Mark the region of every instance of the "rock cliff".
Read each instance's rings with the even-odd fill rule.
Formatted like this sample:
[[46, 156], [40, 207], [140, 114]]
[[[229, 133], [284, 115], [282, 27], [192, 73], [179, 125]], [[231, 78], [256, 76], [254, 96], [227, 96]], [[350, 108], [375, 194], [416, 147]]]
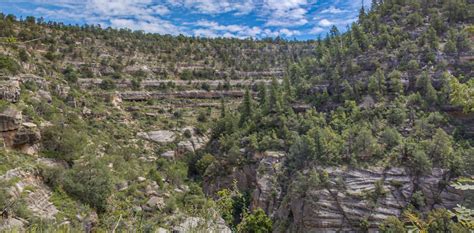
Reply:
[[[390, 216], [400, 216], [404, 208], [413, 203], [413, 195], [423, 196], [424, 202], [419, 208], [425, 211], [442, 207], [449, 209], [455, 207], [463, 198], [463, 193], [448, 185], [449, 173], [441, 169], [433, 168], [431, 173], [421, 176], [415, 176], [406, 169], [401, 167], [360, 169], [361, 168], [319, 167], [313, 168], [321, 174], [326, 172], [328, 179], [326, 183], [312, 184], [307, 185], [307, 189], [302, 192], [294, 192], [284, 186], [278, 177], [282, 175], [281, 166], [285, 156], [280, 152], [267, 152], [254, 164], [232, 169], [230, 173], [211, 178], [205, 179], [204, 186], [205, 193], [212, 194], [221, 189], [231, 187], [233, 180], [237, 181], [238, 186], [241, 190], [252, 191], [251, 200], [251, 208], [261, 208], [274, 218], [276, 232], [332, 232], [343, 230], [351, 232], [358, 228], [363, 221], [367, 221], [370, 228], [375, 229], [385, 219]], [[288, 187], [293, 187], [299, 185], [296, 177], [290, 177]], [[308, 171], [304, 171], [304, 177], [309, 176]], [[308, 182], [309, 178], [303, 182]]]

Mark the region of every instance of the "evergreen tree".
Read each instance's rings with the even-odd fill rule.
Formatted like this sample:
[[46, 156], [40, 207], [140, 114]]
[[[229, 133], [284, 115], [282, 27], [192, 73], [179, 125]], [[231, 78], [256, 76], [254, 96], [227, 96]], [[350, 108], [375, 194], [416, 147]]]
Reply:
[[283, 85], [285, 96], [284, 100], [288, 103], [294, 101], [295, 97], [294, 91], [290, 80], [288, 76], [285, 76], [283, 80]]
[[379, 91], [382, 95], [386, 93], [387, 92], [387, 88], [385, 76], [383, 70], [380, 68], [378, 68], [375, 73], [375, 76], [377, 80], [378, 88]]
[[403, 85], [401, 81], [401, 72], [397, 70], [393, 70], [388, 76], [388, 77], [390, 84], [390, 88], [389, 88], [392, 93], [398, 94], [403, 92]]
[[437, 93], [433, 86], [430, 78], [426, 72], [423, 72], [421, 76], [422, 77], [419, 77], [416, 84], [417, 88], [420, 93], [425, 99], [429, 103], [436, 103], [437, 101]]
[[277, 113], [281, 112], [282, 108], [281, 104], [282, 104], [281, 98], [281, 94], [277, 80], [274, 77], [272, 80], [270, 89], [268, 107], [270, 112]]
[[265, 111], [267, 110], [268, 101], [267, 94], [267, 89], [265, 84], [261, 83], [259, 86], [259, 90], [258, 94], [260, 110]]
[[252, 97], [248, 88], [245, 91], [245, 93], [243, 101], [240, 107], [240, 121], [239, 123], [241, 126], [246, 122], [252, 119], [253, 113], [253, 108]]
[[221, 105], [220, 107], [221, 111], [221, 115], [220, 113], [221, 118], [224, 118], [226, 115], [226, 109], [225, 102], [224, 98], [221, 98], [221, 103], [220, 101]]

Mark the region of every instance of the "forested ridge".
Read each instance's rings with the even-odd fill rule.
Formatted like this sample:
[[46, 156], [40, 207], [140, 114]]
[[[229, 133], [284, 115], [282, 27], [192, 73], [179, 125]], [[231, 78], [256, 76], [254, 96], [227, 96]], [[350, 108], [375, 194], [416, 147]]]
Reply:
[[12, 15], [0, 15], [0, 231], [52, 231], [263, 232], [409, 232], [469, 232], [473, 230], [474, 106], [474, 85], [473, 76], [474, 4], [469, 0], [374, 0], [370, 9], [361, 9], [357, 20], [343, 34], [334, 26], [327, 36], [311, 41], [289, 41], [281, 38], [255, 39], [200, 38], [162, 35], [89, 25], [75, 26], [30, 17], [19, 19]]

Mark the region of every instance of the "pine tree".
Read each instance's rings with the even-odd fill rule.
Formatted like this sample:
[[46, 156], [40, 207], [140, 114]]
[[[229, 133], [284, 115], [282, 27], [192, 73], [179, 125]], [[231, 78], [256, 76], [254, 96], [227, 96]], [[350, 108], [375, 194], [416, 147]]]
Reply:
[[276, 113], [281, 112], [282, 108], [281, 103], [281, 94], [279, 89], [279, 85], [276, 79], [274, 77], [272, 80], [269, 96], [269, 100], [268, 107], [270, 112], [272, 112]]
[[346, 80], [344, 80], [343, 85], [344, 90], [342, 94], [343, 100], [353, 100], [354, 98], [354, 91], [352, 87], [348, 81]]
[[375, 73], [375, 76], [377, 80], [378, 88], [379, 91], [382, 95], [386, 93], [387, 91], [387, 87], [384, 73], [382, 69], [378, 68]]
[[378, 79], [374, 76], [369, 77], [368, 88], [369, 93], [373, 96], [379, 96], [380, 94], [379, 86], [377, 80]]
[[402, 92], [403, 90], [403, 85], [401, 81], [401, 72], [397, 71], [399, 70], [393, 70], [388, 76], [388, 77], [390, 84], [390, 89], [392, 93], [398, 94]]
[[261, 83], [259, 86], [259, 91], [257, 96], [259, 99], [259, 105], [260, 109], [264, 112], [267, 111], [268, 103], [267, 91], [266, 84]]
[[288, 103], [293, 101], [295, 98], [295, 94], [292, 86], [288, 76], [285, 76], [283, 80], [283, 85], [285, 96], [284, 100]]
[[437, 93], [433, 86], [430, 78], [426, 72], [424, 72], [418, 80], [416, 85], [418, 90], [428, 103], [436, 103], [437, 101]]
[[248, 88], [247, 88], [245, 92], [244, 98], [242, 103], [240, 107], [240, 113], [241, 113], [240, 117], [240, 121], [239, 123], [241, 126], [252, 118], [253, 114], [253, 108], [252, 97]]
[[221, 110], [221, 115], [220, 113], [221, 118], [224, 118], [226, 115], [226, 111], [225, 102], [224, 98], [221, 98], [221, 108], [220, 106]]

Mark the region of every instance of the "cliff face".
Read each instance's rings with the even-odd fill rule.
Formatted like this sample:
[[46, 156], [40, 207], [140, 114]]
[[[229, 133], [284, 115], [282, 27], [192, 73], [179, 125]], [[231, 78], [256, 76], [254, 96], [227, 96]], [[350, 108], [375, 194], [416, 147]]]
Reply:
[[[363, 221], [367, 221], [370, 228], [376, 228], [385, 219], [390, 216], [400, 216], [404, 208], [411, 203], [415, 193], [421, 193], [425, 200], [425, 204], [421, 208], [427, 211], [436, 208], [453, 208], [462, 198], [462, 192], [441, 184], [446, 180], [446, 175], [441, 169], [433, 169], [432, 173], [424, 176], [416, 177], [409, 174], [402, 168], [391, 168], [386, 170], [378, 169], [353, 169], [323, 168], [328, 172], [330, 181], [328, 186], [324, 188], [316, 187], [310, 187], [302, 197], [287, 196], [287, 202], [281, 203], [276, 215], [276, 219], [289, 220], [288, 228], [290, 231], [307, 232], [317, 232], [344, 229], [357, 229]], [[382, 193], [376, 195], [377, 182], [381, 182]]]
[[[315, 167], [314, 169], [320, 173], [327, 173], [328, 180], [323, 184], [310, 184], [308, 171], [303, 172], [305, 179], [309, 184], [303, 192], [293, 192], [289, 189], [285, 193], [282, 182], [278, 180], [278, 176], [282, 174], [280, 169], [285, 155], [266, 152], [264, 157], [252, 165], [247, 165], [240, 169], [234, 169], [230, 174], [206, 180], [204, 186], [206, 193], [211, 193], [232, 184], [232, 180], [236, 180], [239, 188], [247, 191], [251, 190], [251, 208], [263, 208], [274, 220], [275, 232], [332, 232], [340, 230], [353, 231], [359, 228], [362, 222], [368, 223], [369, 228], [376, 229], [383, 220], [390, 216], [401, 216], [403, 209], [411, 204], [416, 205], [425, 212], [435, 208], [452, 208], [463, 199], [463, 193], [448, 185], [450, 177], [445, 170], [434, 168], [430, 174], [418, 176], [412, 174], [404, 168], [398, 167], [384, 169], [380, 168], [361, 169], [355, 168], [325, 167]], [[298, 186], [301, 181], [293, 177], [289, 177], [288, 187]], [[415, 197], [421, 197], [422, 203], [414, 203]]]

